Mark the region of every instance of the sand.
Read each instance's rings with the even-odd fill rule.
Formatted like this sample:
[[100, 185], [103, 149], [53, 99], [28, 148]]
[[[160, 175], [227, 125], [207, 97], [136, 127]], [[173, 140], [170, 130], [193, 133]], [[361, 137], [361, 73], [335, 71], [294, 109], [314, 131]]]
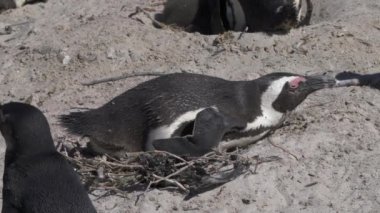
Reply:
[[[45, 4], [29, 5], [0, 13], [0, 103], [31, 100], [32, 104], [41, 108], [49, 120], [55, 141], [76, 142], [78, 137], [67, 134], [57, 121], [58, 115], [69, 112], [73, 107], [92, 108], [100, 106], [118, 94], [152, 77], [139, 77], [91, 86], [82, 86], [83, 82], [135, 72], [179, 72], [184, 71], [211, 75], [233, 80], [253, 79], [267, 73], [283, 71], [305, 74], [354, 70], [360, 73], [380, 72], [380, 2], [376, 0], [314, 0], [314, 12], [311, 26], [291, 30], [288, 35], [245, 34], [238, 40], [239, 33], [229, 33], [222, 36], [207, 36], [168, 29], [164, 30], [155, 29], [145, 15], [139, 14], [133, 19], [128, 17], [138, 6], [160, 10], [161, 6], [149, 6], [159, 1], [147, 0], [85, 0], [51, 0]], [[378, 212], [380, 208], [380, 92], [373, 88], [351, 88], [327, 89], [313, 94], [291, 114], [282, 128], [274, 133], [271, 140], [295, 155], [298, 159], [269, 143], [267, 139], [246, 148], [246, 156], [279, 156], [283, 160], [260, 165], [256, 173], [242, 176], [220, 188], [203, 194], [188, 201], [183, 201], [183, 194], [154, 190], [147, 193], [144, 199], [135, 204], [138, 192], [129, 194], [127, 199], [116, 196], [98, 198], [91, 196], [99, 212], [308, 212]], [[11, 34], [7, 34], [2, 26], [14, 23]], [[1, 162], [3, 161], [5, 145], [1, 137]]]

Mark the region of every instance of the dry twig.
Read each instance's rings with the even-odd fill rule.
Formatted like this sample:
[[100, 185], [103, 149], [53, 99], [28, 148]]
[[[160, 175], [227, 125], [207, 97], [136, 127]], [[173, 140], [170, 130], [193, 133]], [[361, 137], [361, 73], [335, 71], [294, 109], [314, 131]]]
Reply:
[[122, 76], [111, 77], [97, 80], [89, 81], [91, 82], [86, 82], [80, 83], [85, 86], [89, 86], [98, 84], [103, 83], [116, 81], [124, 79], [133, 77], [148, 76], [161, 76], [166, 74], [164, 73], [163, 73], [145, 72], [140, 72], [142, 73], [127, 73], [120, 75]]
[[274, 144], [273, 140], [272, 142], [271, 136], [268, 137], [268, 142], [273, 146], [280, 149], [286, 153], [290, 155], [296, 159], [297, 161], [299, 160], [297, 156], [286, 149], [278, 145]]

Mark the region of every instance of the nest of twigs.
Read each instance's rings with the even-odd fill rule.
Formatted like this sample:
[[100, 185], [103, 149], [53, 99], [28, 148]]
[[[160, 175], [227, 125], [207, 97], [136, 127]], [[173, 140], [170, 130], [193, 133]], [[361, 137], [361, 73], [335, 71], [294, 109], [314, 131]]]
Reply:
[[117, 159], [107, 155], [91, 157], [92, 158], [85, 157], [77, 150], [67, 152], [67, 150], [60, 148], [59, 151], [61, 151], [73, 165], [81, 177], [83, 182], [88, 186], [90, 191], [99, 189], [106, 190], [113, 193], [124, 194], [124, 193], [138, 190], [145, 191], [154, 188], [177, 190], [185, 194], [185, 199], [189, 199], [196, 195], [215, 188], [224, 184], [248, 172], [255, 173], [258, 165], [262, 163], [278, 160], [279, 158], [275, 156], [261, 159], [258, 155], [252, 158], [242, 157], [239, 150], [228, 153], [211, 152], [201, 157], [181, 157], [167, 152], [159, 151], [135, 153], [127, 153], [125, 158]]

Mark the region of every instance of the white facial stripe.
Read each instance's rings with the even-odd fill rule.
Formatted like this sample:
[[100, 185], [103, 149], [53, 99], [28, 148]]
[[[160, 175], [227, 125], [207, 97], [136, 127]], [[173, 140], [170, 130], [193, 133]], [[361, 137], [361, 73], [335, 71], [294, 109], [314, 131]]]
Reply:
[[23, 6], [26, 1], [27, 0], [15, 0], [16, 7], [20, 7]]
[[273, 81], [266, 91], [262, 94], [261, 101], [261, 105], [262, 115], [258, 117], [252, 122], [247, 124], [247, 127], [242, 131], [248, 131], [257, 129], [261, 127], [272, 127], [278, 125], [284, 118], [284, 113], [279, 112], [274, 109], [272, 105], [273, 103], [277, 98], [281, 92], [285, 83], [292, 81], [300, 77], [296, 76], [292, 76], [290, 77], [283, 77], [275, 81]]
[[200, 108], [200, 109], [192, 111], [189, 111], [181, 115], [174, 120], [174, 122], [169, 125], [162, 126], [157, 128], [150, 131], [149, 134], [146, 146], [147, 151], [148, 150], [153, 150], [153, 146], [152, 143], [154, 140], [161, 139], [165, 139], [170, 138], [175, 131], [179, 128], [181, 124], [195, 120], [196, 116], [200, 111], [204, 110], [204, 108]]

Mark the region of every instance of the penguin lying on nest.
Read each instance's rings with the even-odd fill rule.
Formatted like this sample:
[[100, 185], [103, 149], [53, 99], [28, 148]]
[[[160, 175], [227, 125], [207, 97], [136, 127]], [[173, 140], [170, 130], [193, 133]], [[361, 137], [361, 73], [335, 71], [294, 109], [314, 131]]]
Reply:
[[165, 7], [162, 13], [155, 16], [156, 21], [169, 25], [175, 25], [189, 32], [199, 32], [203, 34], [219, 34], [226, 31], [243, 31], [254, 32], [283, 33], [288, 31], [293, 28], [309, 24], [312, 11], [312, 5], [311, 0], [306, 0], [307, 6], [307, 11], [305, 17], [301, 19], [302, 9], [302, 0], [167, 0]]
[[323, 75], [319, 76], [304, 76], [288, 73], [272, 73], [251, 81], [230, 81], [215, 77], [197, 74], [179, 73], [165, 75], [145, 82], [125, 92], [99, 108], [81, 112], [74, 112], [60, 117], [61, 123], [72, 133], [90, 137], [90, 148], [96, 152], [116, 155], [131, 152], [157, 150], [163, 150], [179, 155], [200, 156], [216, 148], [223, 151], [240, 146], [245, 146], [259, 140], [283, 123], [286, 113], [296, 108], [310, 94], [320, 89], [343, 86], [362, 86], [366, 85], [379, 88], [380, 75], [361, 75], [345, 72], [335, 78]]
[[27, 4], [32, 4], [42, 2], [47, 2], [47, 0], [0, 0], [0, 11], [10, 9], [21, 7]]
[[14, 102], [0, 106], [0, 130], [5, 139], [6, 145], [5, 162], [3, 182], [3, 213], [53, 213], [95, 213], [96, 211], [91, 202], [85, 189], [82, 185], [78, 176], [62, 155], [57, 152], [53, 142], [48, 123], [41, 111], [30, 105]]

